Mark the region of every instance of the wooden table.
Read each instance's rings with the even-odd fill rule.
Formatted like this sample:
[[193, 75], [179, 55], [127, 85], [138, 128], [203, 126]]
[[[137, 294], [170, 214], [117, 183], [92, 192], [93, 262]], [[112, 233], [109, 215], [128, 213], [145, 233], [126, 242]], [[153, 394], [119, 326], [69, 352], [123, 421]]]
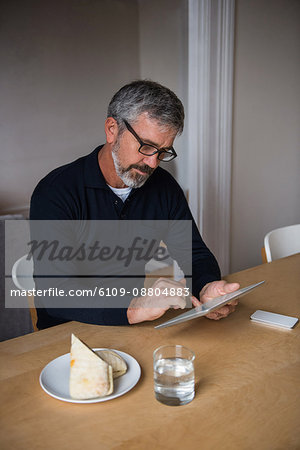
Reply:
[[[242, 299], [237, 311], [229, 317], [218, 322], [202, 318], [173, 327], [157, 330], [153, 329], [154, 322], [125, 327], [104, 327], [73, 322], [0, 343], [0, 386], [1, 410], [0, 449], [161, 449], [273, 449], [300, 449], [300, 327], [298, 323], [293, 330], [283, 330], [250, 322], [249, 317], [257, 308], [300, 317], [299, 275], [300, 271], [300, 254], [287, 258], [230, 275], [226, 279], [240, 282], [243, 286], [266, 279], [265, 285], [250, 293]], [[71, 331], [93, 347], [110, 347], [129, 353], [139, 361], [143, 373], [138, 384], [126, 395], [107, 402], [92, 404], [74, 404], [62, 402], [47, 395], [39, 386], [39, 375], [43, 367], [50, 361], [60, 355], [69, 352]], [[197, 382], [196, 397], [190, 404], [178, 407], [169, 407], [161, 404], [154, 398], [153, 387], [152, 354], [154, 349], [161, 344], [182, 344], [194, 350], [196, 354], [195, 366]], [[155, 324], [179, 313], [171, 311]]]

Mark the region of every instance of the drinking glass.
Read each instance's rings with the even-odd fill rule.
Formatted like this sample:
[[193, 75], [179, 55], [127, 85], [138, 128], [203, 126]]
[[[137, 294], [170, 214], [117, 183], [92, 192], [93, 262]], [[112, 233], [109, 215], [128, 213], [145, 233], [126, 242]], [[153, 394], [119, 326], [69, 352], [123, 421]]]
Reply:
[[156, 399], [166, 405], [177, 406], [187, 404], [193, 400], [195, 393], [194, 361], [195, 357], [193, 351], [181, 345], [166, 345], [158, 348], [153, 352], [154, 374], [154, 390]]

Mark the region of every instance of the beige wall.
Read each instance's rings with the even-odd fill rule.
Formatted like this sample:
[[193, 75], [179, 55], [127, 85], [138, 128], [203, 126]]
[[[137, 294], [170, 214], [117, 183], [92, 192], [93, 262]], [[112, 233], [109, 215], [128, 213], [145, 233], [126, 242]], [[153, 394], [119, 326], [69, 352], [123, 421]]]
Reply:
[[236, 19], [235, 90], [234, 105], [232, 203], [231, 272], [261, 263], [260, 251], [265, 233], [275, 228], [300, 222], [300, 154], [299, 150], [300, 96], [299, 84], [300, 76], [299, 44], [300, 4], [299, 0], [237, 0]]
[[[23, 211], [28, 206], [31, 194], [38, 180], [54, 168], [87, 153], [104, 140], [103, 123], [108, 102], [115, 91], [127, 82], [140, 77], [152, 79], [167, 85], [176, 92], [181, 99], [185, 100], [187, 87], [187, 0], [55, 0], [49, 1], [29, 0], [25, 2], [14, 0], [2, 0], [3, 25], [0, 32], [0, 54], [2, 65], [0, 73], [1, 97], [0, 110], [1, 132], [0, 203], [0, 214]], [[167, 166], [184, 186], [186, 172], [183, 158]], [[176, 141], [176, 149], [181, 153], [186, 150], [183, 136]]]
[[[167, 86], [174, 91], [186, 107], [187, 99], [188, 57], [188, 0], [139, 0], [139, 23], [140, 51], [139, 55], [140, 61], [140, 70], [142, 78], [149, 78]], [[185, 130], [181, 137], [176, 139], [174, 146], [177, 152], [178, 156], [174, 161], [163, 165], [163, 167], [170, 171], [184, 188], [186, 185], [187, 167], [186, 160], [187, 156], [186, 139]]]
[[1, 162], [0, 169], [0, 213], [13, 212], [28, 205], [32, 191], [37, 182], [52, 169], [91, 151], [98, 144], [104, 142], [103, 122], [105, 118], [107, 104], [113, 92], [127, 82], [139, 77], [138, 0], [53, 0], [49, 1], [31, 0], [1, 0], [0, 56], [1, 60], [0, 83]]
[[[1, 159], [0, 172], [0, 214], [27, 206], [32, 191], [38, 180], [55, 167], [87, 153], [104, 140], [103, 124], [107, 104], [113, 92], [129, 80], [140, 77], [150, 78], [170, 86], [186, 104], [187, 91], [187, 0], [54, 0], [50, 1], [28, 0], [2, 0], [2, 26], [0, 32], [0, 53], [1, 57], [0, 86]], [[299, 0], [236, 0], [236, 37], [234, 102], [232, 200], [231, 272], [260, 263], [260, 251], [265, 233], [271, 229], [300, 221], [299, 212], [299, 99]], [[175, 142], [179, 156], [171, 169], [182, 186], [186, 186], [187, 173], [185, 135]]]

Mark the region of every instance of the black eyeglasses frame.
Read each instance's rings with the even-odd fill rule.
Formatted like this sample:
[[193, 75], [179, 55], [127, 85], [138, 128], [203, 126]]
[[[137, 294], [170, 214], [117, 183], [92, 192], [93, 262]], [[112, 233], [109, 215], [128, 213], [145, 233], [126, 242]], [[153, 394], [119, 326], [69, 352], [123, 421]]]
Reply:
[[[169, 148], [158, 149], [156, 146], [143, 142], [142, 140], [135, 131], [129, 123], [124, 119], [122, 119], [125, 125], [128, 130], [136, 139], [139, 142], [140, 146], [138, 150], [139, 152], [145, 156], [152, 156], [156, 154], [158, 154], [158, 159], [161, 161], [165, 162], [169, 162], [176, 158], [177, 154], [173, 146]], [[155, 149], [152, 154], [146, 154], [141, 151], [141, 148], [144, 146], [153, 147], [151, 148]], [[171, 158], [167, 160], [161, 159], [160, 156], [162, 154], [167, 154], [171, 155]]]

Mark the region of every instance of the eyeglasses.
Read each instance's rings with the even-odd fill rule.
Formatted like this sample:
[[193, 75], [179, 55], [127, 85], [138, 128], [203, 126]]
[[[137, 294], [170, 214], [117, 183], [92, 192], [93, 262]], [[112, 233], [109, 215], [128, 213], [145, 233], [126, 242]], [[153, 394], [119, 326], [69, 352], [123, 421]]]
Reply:
[[127, 121], [123, 119], [123, 121], [125, 124], [128, 130], [136, 139], [139, 142], [140, 146], [138, 150], [140, 153], [146, 156], [151, 156], [155, 154], [158, 154], [158, 160], [163, 161], [167, 162], [172, 160], [177, 157], [177, 153], [175, 151], [173, 147], [158, 149], [156, 146], [149, 144], [143, 142], [131, 126]]

